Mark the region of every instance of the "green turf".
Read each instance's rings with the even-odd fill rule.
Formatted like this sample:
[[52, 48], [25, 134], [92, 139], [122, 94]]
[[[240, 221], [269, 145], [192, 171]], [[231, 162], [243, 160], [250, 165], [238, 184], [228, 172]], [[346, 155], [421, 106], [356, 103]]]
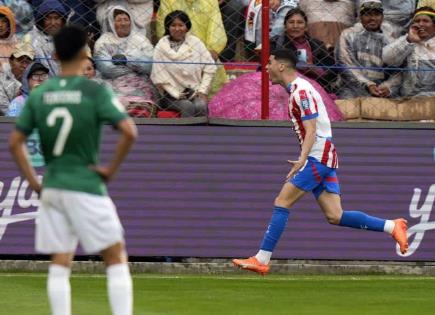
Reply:
[[[135, 314], [200, 315], [216, 314], [259, 315], [271, 314], [276, 315], [365, 315], [426, 315], [435, 314], [435, 278], [422, 277], [384, 276], [271, 276], [264, 277], [240, 276], [225, 277], [219, 276], [176, 276], [138, 275], [134, 277], [135, 299]], [[0, 314], [25, 315], [48, 315], [48, 307], [45, 289], [45, 275], [37, 274], [0, 274]], [[105, 289], [105, 279], [100, 276], [79, 275], [72, 277], [73, 303], [73, 314], [82, 315], [99, 315], [110, 314]]]

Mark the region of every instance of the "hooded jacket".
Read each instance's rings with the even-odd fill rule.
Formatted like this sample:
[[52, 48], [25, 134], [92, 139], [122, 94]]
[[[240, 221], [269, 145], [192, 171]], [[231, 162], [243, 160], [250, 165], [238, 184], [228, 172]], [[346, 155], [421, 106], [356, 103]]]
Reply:
[[[153, 47], [147, 38], [143, 29], [140, 33], [136, 29], [130, 13], [124, 6], [113, 6], [108, 9], [107, 15], [109, 31], [102, 34], [95, 44], [94, 52], [94, 56], [98, 69], [105, 78], [114, 79], [124, 75], [134, 73], [138, 75], [142, 75], [149, 74], [151, 70], [151, 63], [153, 56]], [[114, 10], [124, 11], [130, 16], [131, 26], [130, 34], [126, 37], [121, 38], [116, 34], [114, 23]], [[112, 61], [112, 57], [119, 54], [124, 55], [128, 62], [124, 65], [115, 65]]]
[[24, 36], [23, 40], [30, 42], [35, 51], [35, 58], [45, 58], [41, 59], [41, 63], [49, 69], [51, 75], [57, 75], [59, 71], [59, 66], [56, 61], [52, 60], [54, 50], [53, 37], [43, 32], [43, 19], [48, 13], [55, 12], [59, 14], [64, 17], [66, 22], [67, 11], [59, 1], [55, 0], [47, 0], [42, 3], [38, 8], [36, 14], [36, 23], [32, 30], [28, 34]]
[[132, 14], [132, 20], [137, 28], [144, 29], [148, 30], [152, 18], [153, 12], [153, 0], [94, 0], [94, 2], [98, 3], [96, 13], [96, 17], [103, 33], [108, 31], [107, 16], [106, 14], [110, 6], [120, 5], [125, 6]]
[[19, 39], [31, 30], [35, 23], [32, 6], [25, 0], [1, 0], [0, 4], [9, 7], [14, 14], [15, 19], [16, 23], [16, 34]]
[[0, 40], [0, 58], [0, 63], [2, 67], [8, 63], [8, 59], [10, 56], [17, 42], [16, 34], [16, 24], [13, 12], [9, 8], [5, 6], [0, 6], [0, 15], [4, 16], [8, 19], [10, 27], [9, 37]]
[[29, 80], [28, 77], [30, 73], [34, 72], [34, 66], [40, 62], [34, 62], [28, 66], [23, 74], [20, 91], [21, 91], [21, 95], [18, 96], [12, 100], [7, 111], [6, 116], [12, 117], [16, 117], [19, 116], [25, 104], [25, 102], [30, 92]]

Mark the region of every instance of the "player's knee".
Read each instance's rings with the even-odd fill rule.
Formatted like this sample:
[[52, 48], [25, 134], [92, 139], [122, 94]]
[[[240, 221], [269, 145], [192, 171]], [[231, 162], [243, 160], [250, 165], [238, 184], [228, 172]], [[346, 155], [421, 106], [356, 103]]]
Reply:
[[287, 209], [291, 207], [291, 203], [285, 198], [280, 197], [282, 196], [277, 196], [274, 201], [274, 205], [280, 207], [287, 208]]
[[328, 223], [334, 225], [338, 225], [340, 223], [341, 217], [341, 216], [336, 213], [326, 213], [325, 215]]
[[120, 242], [102, 251], [101, 254], [106, 265], [107, 266], [113, 265], [116, 264], [126, 263], [128, 259], [127, 256], [124, 245], [122, 242]]

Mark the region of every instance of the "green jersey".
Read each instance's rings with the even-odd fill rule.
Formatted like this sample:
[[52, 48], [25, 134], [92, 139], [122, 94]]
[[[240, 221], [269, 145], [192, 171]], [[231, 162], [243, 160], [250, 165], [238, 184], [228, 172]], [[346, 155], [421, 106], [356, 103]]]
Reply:
[[30, 135], [36, 127], [40, 136], [42, 150], [46, 165], [46, 170], [43, 181], [43, 187], [57, 188], [100, 195], [107, 195], [107, 190], [103, 180], [90, 166], [97, 165], [102, 125], [106, 122], [116, 126], [119, 122], [127, 117], [123, 108], [111, 90], [95, 82], [80, 76], [72, 77], [58, 77], [50, 79], [31, 92], [21, 114], [16, 123], [16, 128], [26, 135]]

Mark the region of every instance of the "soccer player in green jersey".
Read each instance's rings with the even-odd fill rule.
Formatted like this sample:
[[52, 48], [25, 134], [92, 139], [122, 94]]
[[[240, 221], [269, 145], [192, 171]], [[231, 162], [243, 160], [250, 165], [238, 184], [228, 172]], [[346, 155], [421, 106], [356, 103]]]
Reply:
[[[10, 136], [10, 149], [18, 165], [32, 189], [39, 193], [41, 201], [36, 227], [36, 240], [35, 245], [38, 252], [51, 255], [47, 287], [52, 315], [71, 315], [71, 299], [69, 278], [72, 260], [79, 241], [86, 253], [100, 252], [107, 267], [107, 284], [110, 303], [113, 315], [132, 315], [132, 283], [124, 243], [123, 230], [114, 205], [108, 196], [105, 183], [112, 179], [137, 136], [137, 131], [133, 122], [125, 113], [120, 103], [109, 89], [80, 75], [82, 62], [87, 59], [86, 46], [86, 33], [78, 27], [70, 26], [60, 30], [54, 38], [56, 55], [61, 64], [60, 76], [50, 79], [31, 92], [13, 131]], [[120, 138], [113, 157], [108, 167], [98, 165], [98, 155], [101, 129], [104, 123], [110, 123], [120, 131]], [[28, 161], [25, 141], [35, 128], [39, 132], [46, 168], [42, 185], [38, 181], [35, 171]]]

